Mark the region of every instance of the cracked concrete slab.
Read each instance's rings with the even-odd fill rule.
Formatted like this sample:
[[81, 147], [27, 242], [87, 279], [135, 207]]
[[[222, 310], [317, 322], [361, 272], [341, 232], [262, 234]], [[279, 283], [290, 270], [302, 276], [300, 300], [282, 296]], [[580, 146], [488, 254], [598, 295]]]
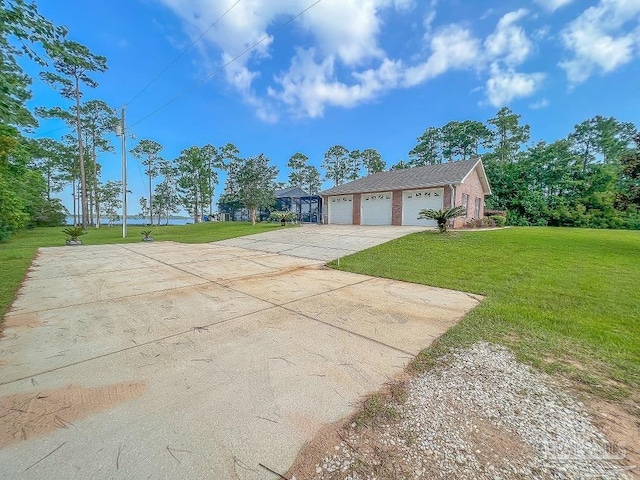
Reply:
[[[359, 400], [402, 371], [413, 355], [456, 322], [482, 299], [467, 294], [326, 269], [320, 257], [334, 251], [338, 241], [357, 249], [409, 232], [382, 227], [307, 228], [281, 230], [230, 241], [188, 246], [170, 242], [70, 248], [43, 248], [5, 321], [4, 335], [0, 340], [0, 441], [0, 476], [29, 479], [60, 478], [218, 478], [267, 479], [278, 478], [260, 466], [260, 462], [276, 471], [286, 472], [301, 446], [322, 426], [348, 416]], [[264, 240], [303, 253], [311, 244], [324, 245], [322, 256], [314, 249], [306, 257], [278, 254]], [[98, 402], [98, 407], [79, 408], [77, 402]], [[127, 386], [135, 387], [135, 395], [119, 394]], [[96, 397], [118, 393], [113, 403]], [[330, 240], [337, 230], [342, 238]]]

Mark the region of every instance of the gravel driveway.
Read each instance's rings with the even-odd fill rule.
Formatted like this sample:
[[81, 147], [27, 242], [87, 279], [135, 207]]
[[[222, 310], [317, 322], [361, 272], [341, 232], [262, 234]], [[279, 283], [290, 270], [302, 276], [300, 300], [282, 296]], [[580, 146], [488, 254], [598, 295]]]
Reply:
[[333, 480], [445, 479], [508, 479], [512, 478], [545, 479], [629, 478], [630, 469], [622, 463], [625, 459], [625, 447], [610, 443], [596, 427], [582, 405], [560, 390], [547, 376], [517, 362], [512, 354], [504, 348], [480, 342], [468, 349], [457, 351], [442, 359], [434, 369], [411, 380], [408, 385], [406, 403], [392, 403], [395, 415], [370, 428], [359, 428], [355, 423], [345, 429], [336, 443], [328, 445], [327, 451], [304, 451], [291, 473], [297, 479]]

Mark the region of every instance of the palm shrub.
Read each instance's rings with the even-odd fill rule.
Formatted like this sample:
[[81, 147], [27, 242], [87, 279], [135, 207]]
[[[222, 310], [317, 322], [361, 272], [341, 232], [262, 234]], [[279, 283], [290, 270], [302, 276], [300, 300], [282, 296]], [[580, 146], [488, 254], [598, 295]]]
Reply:
[[284, 225], [287, 221], [292, 222], [295, 218], [295, 213], [291, 211], [272, 211], [270, 214], [270, 219], [274, 221], [279, 221]]
[[63, 233], [67, 235], [68, 236], [68, 240], [73, 241], [78, 241], [78, 238], [83, 235], [87, 233], [81, 226], [71, 226], [73, 227], [68, 227], [63, 230]]
[[466, 215], [466, 210], [463, 206], [453, 207], [454, 208], [436, 210], [430, 209], [424, 209], [419, 212], [419, 219], [427, 219], [436, 221], [440, 233], [445, 233], [447, 230], [447, 226], [450, 219]]

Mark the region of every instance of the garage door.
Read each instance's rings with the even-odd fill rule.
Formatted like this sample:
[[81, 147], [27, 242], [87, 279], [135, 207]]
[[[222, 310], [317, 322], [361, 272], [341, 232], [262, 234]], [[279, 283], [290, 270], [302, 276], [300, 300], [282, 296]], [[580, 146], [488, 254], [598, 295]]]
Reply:
[[443, 208], [443, 201], [444, 189], [426, 189], [422, 190], [412, 190], [403, 192], [403, 225], [428, 226], [436, 226], [436, 222], [433, 220], [418, 219], [419, 212], [423, 209], [433, 209], [438, 210]]
[[383, 192], [383, 193], [361, 194], [361, 225], [391, 225], [392, 221], [392, 192]]
[[345, 195], [343, 196], [335, 196], [329, 197], [328, 205], [329, 223], [332, 224], [353, 224], [353, 195]]

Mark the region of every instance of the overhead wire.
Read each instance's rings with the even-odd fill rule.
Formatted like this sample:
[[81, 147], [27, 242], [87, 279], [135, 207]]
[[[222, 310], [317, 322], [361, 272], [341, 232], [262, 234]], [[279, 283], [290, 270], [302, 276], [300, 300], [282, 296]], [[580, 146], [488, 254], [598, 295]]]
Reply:
[[316, 1], [288, 20], [280, 25], [270, 33], [266, 35], [239, 54], [215, 70], [203, 79], [194, 84], [162, 105], [136, 121], [128, 128], [132, 128], [142, 122], [149, 118], [187, 94], [194, 90], [206, 82], [225, 69], [230, 65], [260, 45], [308, 11], [323, 0], [316, 0]]
[[183, 50], [161, 71], [145, 86], [139, 91], [127, 102], [122, 106], [126, 107], [131, 103], [145, 91], [170, 68], [189, 50], [209, 32], [213, 28], [235, 7], [239, 4], [241, 0], [237, 0], [218, 18], [205, 30]]
[[[225, 17], [242, 1], [240, 0], [236, 0], [229, 8], [195, 39], [186, 47], [162, 70], [127, 102], [122, 106], [126, 107], [143, 93], [157, 80], [165, 73], [188, 51]], [[34, 138], [39, 138], [65, 129], [68, 127], [60, 127], [55, 129], [41, 133], [34, 134]]]
[[55, 129], [51, 130], [41, 133], [36, 133], [31, 137], [34, 138], [40, 138], [53, 133], [60, 131], [64, 129], [68, 129], [70, 127], [64, 126], [63, 127], [59, 127]]

